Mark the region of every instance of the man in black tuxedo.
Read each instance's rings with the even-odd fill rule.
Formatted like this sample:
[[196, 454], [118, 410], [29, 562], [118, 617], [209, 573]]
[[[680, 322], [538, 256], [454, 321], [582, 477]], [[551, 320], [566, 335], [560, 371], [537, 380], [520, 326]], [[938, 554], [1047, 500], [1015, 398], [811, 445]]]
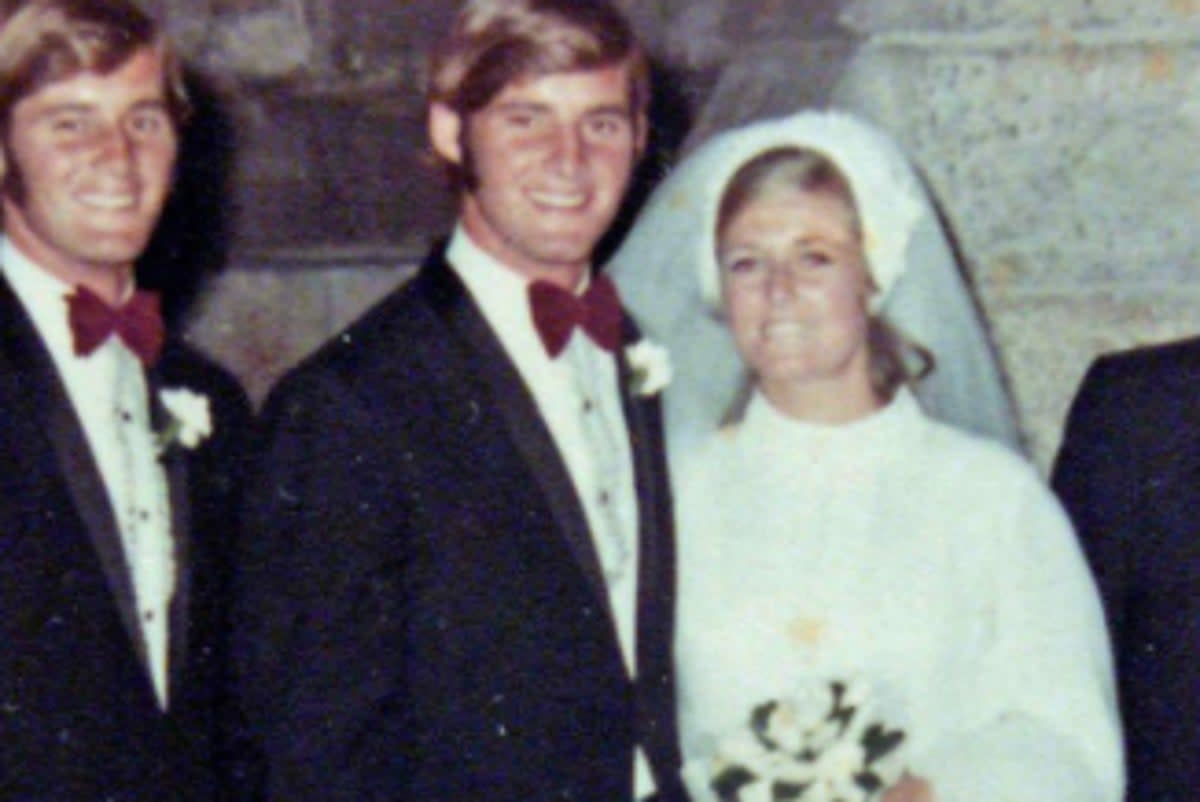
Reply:
[[470, 0], [435, 55], [430, 78], [429, 135], [459, 193], [459, 222], [447, 246], [435, 249], [414, 278], [282, 381], [267, 404], [265, 443], [249, 500], [238, 655], [251, 717], [267, 749], [272, 800], [569, 800], [682, 799], [671, 658], [674, 562], [670, 504], [657, 391], [667, 367], [645, 350], [627, 351], [639, 338], [607, 278], [591, 275], [592, 249], [614, 219], [645, 138], [648, 71], [644, 54], [621, 14], [602, 0]]
[[1128, 754], [1129, 802], [1186, 802], [1196, 798], [1200, 774], [1200, 531], [1200, 339], [1103, 356], [1088, 371], [1069, 415], [1063, 443], [1053, 472], [1053, 483], [1079, 531], [1105, 602], [1117, 659], [1119, 687]]
[[0, 6], [0, 178], [4, 228], [0, 244], [0, 404], [5, 414], [0, 436], [0, 800], [154, 801], [215, 799], [226, 746], [225, 558], [233, 527], [234, 446], [248, 423], [249, 407], [233, 379], [162, 331], [157, 296], [137, 289], [134, 265], [158, 221], [170, 184], [188, 101], [175, 53], [149, 18], [126, 0], [29, 0]]

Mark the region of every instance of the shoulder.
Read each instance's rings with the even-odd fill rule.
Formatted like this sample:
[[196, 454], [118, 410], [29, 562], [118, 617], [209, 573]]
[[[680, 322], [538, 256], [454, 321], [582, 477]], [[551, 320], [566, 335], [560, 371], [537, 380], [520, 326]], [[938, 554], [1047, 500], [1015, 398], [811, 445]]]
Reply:
[[1050, 495], [1046, 484], [1030, 461], [1007, 445], [988, 437], [924, 416], [923, 425], [924, 433], [918, 446], [905, 458], [912, 461], [912, 468], [925, 473], [953, 495], [967, 499], [1004, 497], [1011, 501], [1011, 494]]
[[1195, 401], [1200, 383], [1200, 337], [1101, 355], [1089, 367], [1072, 402], [1066, 426], [1067, 437], [1102, 430], [1108, 439], [1120, 432], [1124, 438], [1156, 440], [1164, 433], [1173, 435], [1193, 428], [1198, 422]]
[[1084, 385], [1103, 385], [1111, 389], [1143, 393], [1179, 383], [1193, 383], [1200, 380], [1200, 337], [1108, 353], [1097, 358], [1090, 367], [1084, 379]]
[[164, 389], [183, 388], [206, 396], [215, 407], [217, 418], [248, 420], [251, 414], [248, 397], [242, 385], [232, 373], [209, 356], [178, 338], [170, 338], [165, 346], [159, 363], [155, 368]]
[[320, 393], [324, 391], [353, 394], [367, 392], [385, 376], [395, 374], [412, 376], [408, 383], [416, 382], [420, 371], [417, 367], [429, 345], [440, 336], [441, 326], [431, 298], [429, 272], [441, 269], [440, 253], [435, 251], [417, 273], [382, 299], [287, 372], [268, 395], [267, 408], [275, 407], [281, 398], [292, 399]]

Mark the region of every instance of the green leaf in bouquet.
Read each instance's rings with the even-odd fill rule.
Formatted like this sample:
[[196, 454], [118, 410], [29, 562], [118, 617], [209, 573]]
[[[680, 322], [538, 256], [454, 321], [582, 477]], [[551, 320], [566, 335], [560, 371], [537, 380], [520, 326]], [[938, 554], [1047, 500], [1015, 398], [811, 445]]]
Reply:
[[856, 773], [853, 778], [856, 785], [863, 790], [865, 794], [869, 796], [881, 790], [883, 786], [883, 782], [880, 776], [873, 771], [869, 769]]
[[802, 797], [805, 792], [811, 785], [811, 783], [793, 783], [781, 781], [775, 781], [772, 786], [772, 798], [773, 802], [794, 802]]
[[771, 700], [753, 708], [750, 719], [750, 727], [757, 739], [762, 745], [771, 750], [777, 750], [779, 746], [768, 734], [771, 717], [781, 704], [775, 700]]
[[836, 721], [839, 725], [839, 735], [845, 732], [849, 727], [854, 716], [857, 711], [857, 707], [847, 706], [843, 702], [849, 688], [845, 683], [838, 681], [830, 682], [830, 687], [833, 698], [832, 708], [827, 718], [832, 721]]
[[864, 731], [861, 741], [865, 754], [865, 762], [868, 766], [876, 760], [885, 756], [895, 750], [905, 738], [904, 730], [886, 730], [881, 724], [873, 723]]
[[738, 802], [740, 790], [758, 779], [756, 775], [741, 765], [734, 765], [724, 769], [710, 781], [710, 786], [721, 802]]

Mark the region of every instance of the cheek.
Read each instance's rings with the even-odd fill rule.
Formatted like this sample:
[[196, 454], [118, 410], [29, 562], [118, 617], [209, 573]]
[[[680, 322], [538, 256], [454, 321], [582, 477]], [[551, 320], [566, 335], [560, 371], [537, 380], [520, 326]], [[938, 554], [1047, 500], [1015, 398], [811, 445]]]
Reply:
[[869, 316], [867, 301], [867, 292], [865, 284], [840, 285], [826, 296], [826, 309], [829, 320], [843, 329], [865, 332], [868, 326]]
[[623, 195], [625, 187], [632, 174], [634, 163], [632, 150], [616, 148], [617, 149], [607, 149], [597, 158], [593, 160], [593, 164], [599, 165], [598, 171], [609, 179], [608, 189], [615, 195], [619, 197]]
[[177, 149], [170, 146], [164, 146], [150, 150], [144, 154], [141, 161], [143, 176], [146, 180], [155, 183], [162, 194], [166, 193], [174, 178], [177, 160]]
[[762, 318], [761, 305], [755, 298], [747, 295], [726, 295], [726, 300], [723, 306], [723, 312], [726, 319], [726, 323], [732, 334], [735, 342], [741, 347], [749, 344], [756, 339]]

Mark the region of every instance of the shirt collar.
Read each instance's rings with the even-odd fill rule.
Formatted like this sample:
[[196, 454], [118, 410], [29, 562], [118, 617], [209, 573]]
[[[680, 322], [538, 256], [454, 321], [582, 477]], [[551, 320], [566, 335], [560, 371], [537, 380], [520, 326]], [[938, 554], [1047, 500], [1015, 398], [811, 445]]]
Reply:
[[73, 291], [73, 287], [39, 266], [28, 257], [7, 237], [0, 236], [0, 268], [49, 348], [58, 356], [73, 355], [66, 297]]
[[[529, 279], [494, 257], [475, 243], [460, 222], [454, 229], [446, 250], [446, 260], [461, 279], [488, 321], [507, 343], [515, 336], [522, 342], [528, 337], [536, 337], [527, 295]], [[576, 294], [584, 293], [590, 284], [590, 275], [586, 273]]]

